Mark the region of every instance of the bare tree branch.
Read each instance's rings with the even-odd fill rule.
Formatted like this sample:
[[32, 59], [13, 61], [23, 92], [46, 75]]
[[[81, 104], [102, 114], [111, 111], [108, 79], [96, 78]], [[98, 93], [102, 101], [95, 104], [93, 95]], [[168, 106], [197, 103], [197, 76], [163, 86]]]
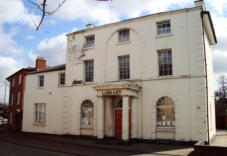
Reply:
[[55, 12], [59, 10], [60, 7], [64, 4], [66, 0], [63, 0], [58, 6], [55, 10], [51, 11], [46, 11], [47, 1], [48, 0], [42, 0], [44, 1], [40, 4], [38, 4], [32, 1], [33, 0], [29, 0], [27, 1], [34, 5], [38, 7], [37, 8], [41, 11], [42, 11], [42, 16], [40, 21], [38, 25], [37, 27], [36, 25], [36, 31], [38, 31], [45, 17], [45, 16], [49, 16], [54, 14]]

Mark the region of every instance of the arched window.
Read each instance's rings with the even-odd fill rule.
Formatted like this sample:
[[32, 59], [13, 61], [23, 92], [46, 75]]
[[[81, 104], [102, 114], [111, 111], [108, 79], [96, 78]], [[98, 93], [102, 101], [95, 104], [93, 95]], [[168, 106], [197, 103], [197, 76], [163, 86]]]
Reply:
[[93, 124], [93, 113], [94, 109], [93, 108], [93, 104], [90, 100], [87, 100], [83, 101], [83, 102], [81, 106], [81, 125], [90, 126], [94, 125]]
[[157, 127], [175, 127], [175, 109], [174, 102], [171, 98], [167, 97], [164, 97], [160, 98], [157, 102]]

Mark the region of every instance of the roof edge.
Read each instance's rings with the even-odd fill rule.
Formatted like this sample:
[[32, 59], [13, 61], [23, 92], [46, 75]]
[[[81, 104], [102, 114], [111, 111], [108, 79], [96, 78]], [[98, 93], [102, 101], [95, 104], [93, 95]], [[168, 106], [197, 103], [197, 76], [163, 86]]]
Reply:
[[132, 18], [130, 18], [128, 19], [115, 22], [102, 25], [93, 27], [93, 28], [86, 29], [82, 29], [77, 31], [66, 34], [64, 35], [68, 36], [76, 34], [85, 33], [83, 32], [94, 30], [99, 28], [104, 27], [110, 26], [114, 24], [117, 24], [130, 21], [144, 18], [154, 16], [165, 14], [177, 12], [188, 10], [198, 9], [202, 9], [201, 8], [200, 6], [195, 6], [197, 7], [186, 8], [175, 10], [168, 11], [162, 12], [160, 12], [156, 13], [143, 16]]
[[208, 15], [208, 18], [209, 22], [212, 32], [213, 37], [215, 42], [214, 44], [217, 44], [217, 40], [216, 35], [214, 28], [213, 22], [209, 11], [202, 11], [201, 14], [202, 16], [207, 15]]

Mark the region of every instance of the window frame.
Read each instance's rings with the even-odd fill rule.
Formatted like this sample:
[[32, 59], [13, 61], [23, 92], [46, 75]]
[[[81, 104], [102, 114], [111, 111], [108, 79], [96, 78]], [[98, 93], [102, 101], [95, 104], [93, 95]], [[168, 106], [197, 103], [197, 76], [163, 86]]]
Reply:
[[14, 93], [12, 93], [11, 96], [11, 107], [13, 105], [14, 101]]
[[[118, 31], [118, 42], [121, 43], [130, 41], [130, 29], [129, 29], [125, 28], [127, 29], [122, 29]], [[124, 34], [124, 32], [129, 32], [126, 34]]]
[[[38, 86], [39, 88], [43, 88], [44, 87], [45, 77], [44, 75], [40, 75], [38, 76]], [[43, 77], [43, 79], [41, 84], [41, 78]], [[42, 85], [41, 85], [42, 84]]]
[[[175, 128], [176, 118], [176, 113], [175, 109], [176, 110], [174, 101], [170, 98], [166, 96], [162, 96], [164, 97], [159, 98], [157, 102], [156, 103], [156, 128], [158, 129], [167, 128], [171, 128], [171, 129]], [[162, 106], [161, 106], [158, 104], [164, 101], [165, 103], [168, 99], [168, 102], [172, 102], [169, 104], [162, 104]], [[169, 120], [165, 118], [174, 118], [171, 120]], [[162, 116], [162, 119], [159, 119], [159, 116]], [[168, 110], [171, 110], [169, 114]], [[161, 111], [162, 109], [162, 113]], [[168, 124], [169, 122], [169, 126]]]
[[[158, 76], [160, 77], [164, 77], [173, 76], [173, 60], [172, 49], [161, 49], [163, 50], [159, 50], [157, 51], [158, 55]], [[161, 62], [161, 59], [165, 60], [165, 58], [167, 62]], [[170, 56], [169, 54], [170, 52]], [[164, 56], [161, 56], [162, 55]]]
[[46, 103], [35, 103], [34, 106], [34, 124], [41, 125], [45, 125], [46, 121]]
[[[130, 55], [124, 55], [122, 56], [118, 56], [118, 79], [121, 80], [126, 80], [130, 79]], [[128, 65], [125, 65], [129, 67], [126, 69], [125, 70], [125, 71], [126, 72], [122, 73], [123, 72], [121, 68], [125, 68], [127, 67], [121, 67], [121, 64], [124, 64], [124, 62], [121, 63], [120, 61], [122, 61], [119, 59], [126, 59], [124, 58], [128, 58]], [[121, 75], [122, 74], [124, 75]]]
[[[85, 41], [84, 48], [91, 48], [95, 46], [95, 35], [87, 35], [89, 36], [85, 36]], [[93, 40], [87, 40], [90, 39], [93, 38]]]
[[[90, 100], [84, 100], [81, 105], [80, 122], [81, 120], [80, 124], [81, 128], [93, 128], [94, 124], [94, 105], [92, 101]], [[87, 104], [88, 104], [91, 106], [83, 106]]]
[[22, 80], [22, 75], [20, 73], [19, 76], [18, 84], [21, 84]]
[[[94, 82], [94, 60], [92, 59], [88, 60], [84, 60], [84, 82], [90, 83], [88, 82]], [[88, 70], [87, 72], [87, 69], [89, 69], [89, 65], [92, 64], [92, 70]]]
[[[60, 86], [64, 86], [65, 84], [65, 77], [65, 72], [61, 72], [60, 74], [59, 72], [58, 78], [59, 76], [58, 81], [58, 85]], [[64, 79], [63, 77], [64, 80], [64, 81], [63, 81], [62, 81], [62, 77], [60, 76], [64, 75]], [[62, 82], [64, 82], [63, 84]]]
[[12, 87], [16, 86], [15, 85], [15, 78], [13, 76], [12, 83]]
[[[156, 31], [157, 29], [156, 34], [158, 36], [167, 35], [172, 33], [171, 24], [170, 20], [164, 20], [166, 21], [161, 21], [156, 23]], [[165, 28], [163, 28], [163, 25], [165, 25]], [[158, 27], [161, 25], [161, 28]], [[169, 27], [166, 26], [169, 25]]]
[[21, 96], [21, 92], [19, 91], [18, 90], [17, 97], [17, 105], [21, 104], [20, 103]]

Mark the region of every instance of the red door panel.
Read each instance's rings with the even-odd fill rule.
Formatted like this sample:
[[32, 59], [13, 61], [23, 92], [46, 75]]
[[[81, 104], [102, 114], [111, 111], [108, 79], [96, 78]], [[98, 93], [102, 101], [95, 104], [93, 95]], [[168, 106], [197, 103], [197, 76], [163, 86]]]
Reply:
[[[120, 138], [122, 137], [122, 110], [120, 109], [115, 109], [115, 137]], [[129, 111], [129, 138], [131, 138], [131, 108]]]
[[116, 109], [115, 112], [115, 137], [121, 138], [122, 134], [122, 110], [120, 109]]

